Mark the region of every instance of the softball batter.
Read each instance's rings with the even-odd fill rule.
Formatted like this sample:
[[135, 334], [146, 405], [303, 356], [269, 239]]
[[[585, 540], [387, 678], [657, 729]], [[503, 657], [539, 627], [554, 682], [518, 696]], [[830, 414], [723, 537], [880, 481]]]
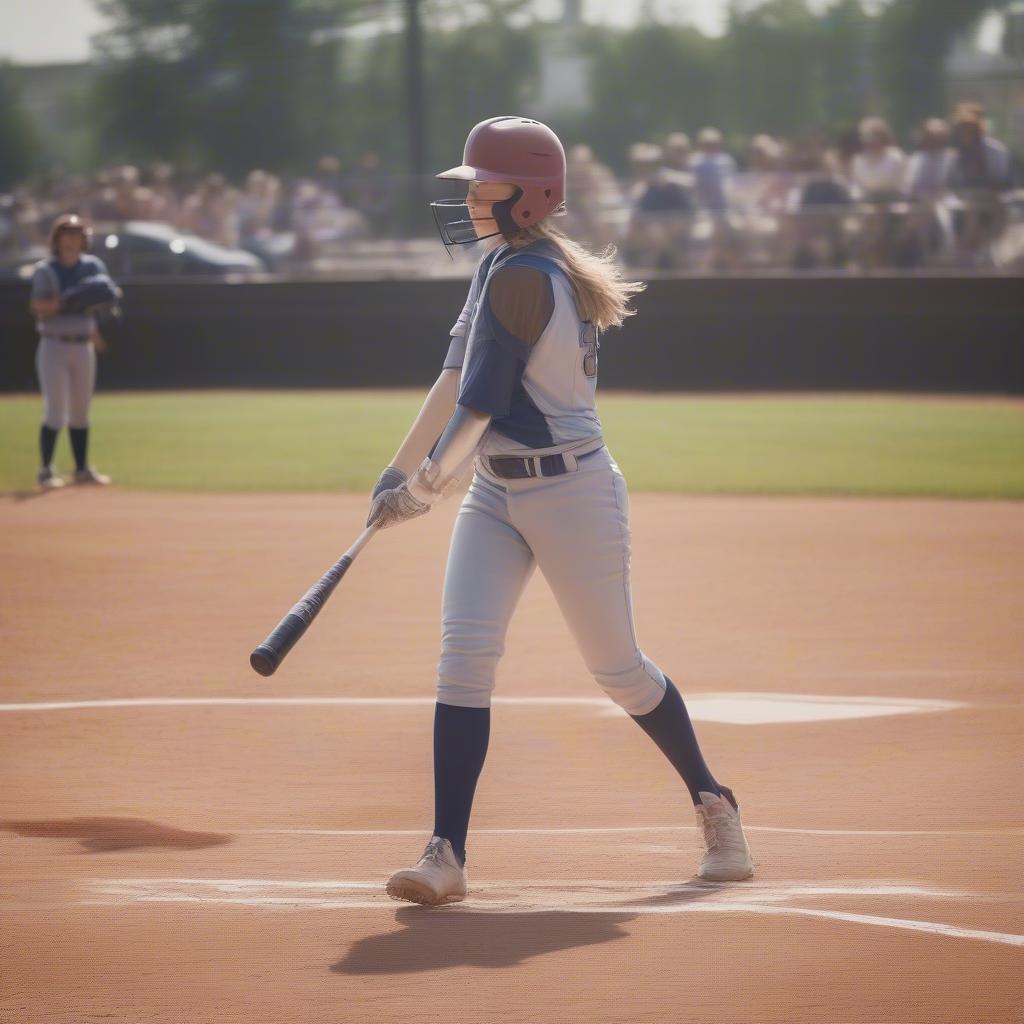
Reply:
[[392, 875], [386, 889], [393, 898], [432, 905], [461, 901], [467, 893], [465, 846], [474, 792], [487, 752], [494, 675], [512, 613], [535, 566], [544, 574], [597, 684], [651, 736], [681, 777], [692, 799], [707, 847], [697, 874], [708, 880], [746, 879], [754, 870], [732, 791], [718, 783], [704, 761], [683, 700], [671, 681], [638, 647], [631, 607], [628, 502], [625, 481], [604, 443], [595, 406], [599, 332], [630, 316], [629, 299], [643, 286], [623, 281], [609, 254], [594, 256], [556, 230], [549, 219], [563, 209], [566, 159], [558, 137], [542, 123], [519, 117], [496, 117], [476, 125], [467, 138], [463, 163], [437, 176], [468, 182], [467, 200], [432, 203], [445, 245], [489, 240], [450, 342], [444, 367], [403, 444], [373, 490], [368, 523], [385, 528], [426, 513], [475, 460], [474, 478], [455, 522], [444, 586], [443, 634], [434, 725], [435, 824], [432, 837], [417, 865]]
[[111, 480], [88, 464], [89, 408], [95, 385], [97, 345], [102, 345], [95, 317], [91, 312], [69, 312], [64, 308], [63, 297], [100, 277], [108, 282], [106, 267], [98, 258], [85, 253], [89, 240], [89, 231], [84, 221], [76, 215], [65, 215], [56, 220], [50, 234], [51, 258], [36, 265], [31, 287], [31, 310], [36, 317], [40, 338], [36, 356], [36, 366], [44, 403], [43, 419], [39, 437], [41, 465], [37, 478], [39, 486], [48, 489], [64, 486], [65, 480], [53, 470], [52, 459], [60, 430], [67, 425], [76, 467], [73, 479], [76, 484], [109, 484]]

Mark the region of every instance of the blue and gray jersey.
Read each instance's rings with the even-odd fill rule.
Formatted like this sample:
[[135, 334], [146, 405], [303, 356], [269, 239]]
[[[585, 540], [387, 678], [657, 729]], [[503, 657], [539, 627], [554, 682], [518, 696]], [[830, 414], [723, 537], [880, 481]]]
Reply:
[[[31, 299], [43, 299], [58, 297], [85, 279], [100, 274], [108, 274], [106, 267], [100, 258], [84, 253], [73, 266], [63, 266], [56, 258], [42, 261], [36, 265], [31, 286]], [[36, 321], [40, 335], [47, 337], [78, 337], [91, 335], [96, 327], [96, 318], [91, 314], [60, 314]]]
[[580, 319], [572, 287], [551, 245], [541, 242], [516, 251], [504, 244], [483, 258], [475, 274], [464, 309], [454, 327], [445, 367], [463, 369], [458, 404], [493, 416], [491, 425], [480, 452], [489, 456], [560, 451], [601, 435], [601, 425], [596, 410], [598, 332], [592, 323]]

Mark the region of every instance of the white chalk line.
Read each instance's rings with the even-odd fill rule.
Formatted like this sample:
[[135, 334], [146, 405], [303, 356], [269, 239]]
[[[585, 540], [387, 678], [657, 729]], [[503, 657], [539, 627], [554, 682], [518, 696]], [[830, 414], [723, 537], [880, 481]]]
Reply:
[[[882, 716], [950, 711], [969, 706], [961, 702], [915, 698], [818, 696], [783, 693], [732, 692], [687, 695], [687, 704], [693, 720], [735, 725], [756, 725], [858, 719]], [[0, 712], [15, 713], [156, 708], [221, 707], [316, 707], [391, 708], [433, 707], [436, 697], [293, 696], [289, 697], [153, 697], [9, 703], [0, 704]], [[495, 696], [492, 703], [501, 706], [551, 708], [589, 708], [602, 716], [625, 717], [625, 712], [604, 696], [585, 697], [540, 695], [520, 697]]]
[[[647, 882], [625, 883], [612, 880], [569, 880], [493, 881], [474, 884], [470, 902], [444, 909], [441, 913], [542, 913], [625, 914], [736, 913], [792, 915], [1021, 947], [1024, 943], [1024, 935], [969, 928], [938, 922], [783, 905], [789, 900], [830, 896], [872, 898], [895, 897], [997, 903], [1004, 899], [961, 891], [892, 883], [848, 882], [843, 884], [750, 882], [723, 886], [710, 883]], [[286, 910], [393, 910], [396, 905], [381, 894], [382, 880], [313, 881], [241, 879], [130, 879], [122, 880], [95, 880], [89, 883], [90, 896], [80, 901], [82, 905], [96, 906], [145, 903], [224, 905]], [[680, 900], [684, 902], [633, 902], [639, 900]], [[365, 898], [368, 891], [381, 893], [376, 899]], [[552, 899], [552, 890], [566, 894], [560, 899]]]
[[[945, 830], [932, 829], [918, 830], [868, 830], [826, 829], [762, 826], [743, 823], [745, 831], [786, 834], [846, 837], [908, 837], [927, 836], [938, 837], [1007, 836], [1024, 835], [1024, 827]], [[646, 825], [644, 826], [588, 827], [555, 828], [551, 827], [519, 828], [473, 828], [472, 835], [543, 835], [552, 836], [569, 835], [630, 834], [668, 832], [696, 832], [699, 827], [687, 825]], [[325, 829], [303, 828], [249, 829], [230, 830], [232, 834], [263, 836], [360, 837], [428, 836], [430, 829], [425, 827], [417, 829]]]

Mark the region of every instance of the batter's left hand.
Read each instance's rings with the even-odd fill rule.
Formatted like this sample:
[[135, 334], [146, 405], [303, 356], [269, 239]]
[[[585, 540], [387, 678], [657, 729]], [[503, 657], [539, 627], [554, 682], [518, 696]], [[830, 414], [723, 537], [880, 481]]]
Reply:
[[384, 529], [425, 514], [430, 510], [431, 505], [420, 501], [411, 494], [407, 484], [403, 483], [398, 487], [382, 491], [373, 499], [367, 521], [367, 527], [374, 526], [378, 529]]

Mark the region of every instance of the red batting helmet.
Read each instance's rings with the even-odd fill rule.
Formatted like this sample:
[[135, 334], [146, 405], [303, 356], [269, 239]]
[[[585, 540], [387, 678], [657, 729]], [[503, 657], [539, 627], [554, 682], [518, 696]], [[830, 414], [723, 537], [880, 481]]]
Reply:
[[562, 144], [552, 130], [538, 121], [518, 116], [499, 116], [478, 123], [470, 132], [466, 140], [462, 164], [438, 174], [438, 178], [470, 181], [507, 183], [516, 186], [521, 193], [511, 208], [511, 220], [520, 228], [538, 223], [561, 208], [565, 200], [566, 160]]

